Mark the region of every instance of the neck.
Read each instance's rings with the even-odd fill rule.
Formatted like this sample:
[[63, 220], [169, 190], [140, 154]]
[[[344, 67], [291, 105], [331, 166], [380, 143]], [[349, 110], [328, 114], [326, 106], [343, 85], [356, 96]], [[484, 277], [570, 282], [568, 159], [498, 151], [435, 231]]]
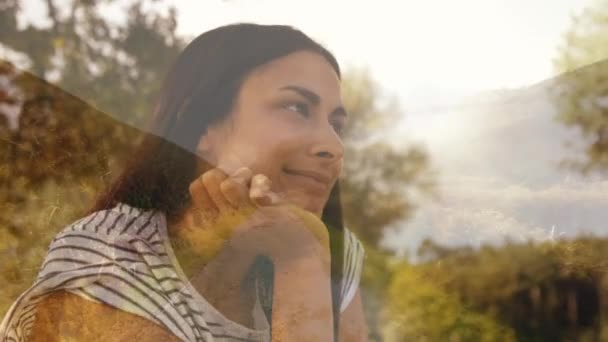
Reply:
[[190, 278], [204, 267], [214, 256], [211, 250], [219, 249], [218, 243], [218, 239], [210, 234], [212, 230], [199, 224], [195, 223], [195, 213], [192, 208], [188, 208], [182, 215], [167, 222], [169, 239], [177, 259], [185, 275]]
[[210, 219], [208, 215], [204, 215], [203, 211], [199, 208], [193, 206], [189, 206], [182, 215], [168, 222], [169, 237], [177, 258], [187, 276], [190, 276], [205, 267], [209, 262], [213, 260], [222, 249], [225, 243], [230, 237], [235, 227], [243, 222], [251, 214], [248, 212], [242, 212], [237, 215], [224, 215]]
[[199, 211], [195, 208], [190, 208], [179, 218], [168, 223], [169, 237], [177, 259], [185, 275], [196, 290], [213, 306], [230, 319], [251, 328], [254, 326], [250, 312], [253, 308], [254, 286], [243, 287], [243, 281], [247, 275], [247, 269], [246, 265], [236, 262], [230, 253], [226, 253], [224, 248], [225, 239], [221, 237], [221, 232], [225, 230], [226, 220], [215, 220], [211, 222], [200, 222], [195, 217]]

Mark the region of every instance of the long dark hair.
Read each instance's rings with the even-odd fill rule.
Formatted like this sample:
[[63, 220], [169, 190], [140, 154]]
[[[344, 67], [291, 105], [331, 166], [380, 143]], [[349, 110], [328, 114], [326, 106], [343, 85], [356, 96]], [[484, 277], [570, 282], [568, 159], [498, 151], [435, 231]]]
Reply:
[[[334, 56], [323, 47], [298, 30], [288, 26], [247, 24], [235, 24], [217, 28], [200, 35], [190, 43], [180, 55], [165, 79], [149, 128], [148, 132], [123, 171], [107, 192], [99, 196], [91, 212], [110, 208], [121, 202], [138, 208], [160, 210], [170, 219], [180, 216], [190, 203], [189, 183], [198, 176], [196, 146], [209, 125], [226, 117], [231, 110], [243, 80], [256, 67], [294, 52], [305, 50], [317, 53], [325, 57], [340, 78], [340, 68]], [[329, 229], [332, 254], [332, 299], [334, 314], [334, 337], [338, 336], [341, 285], [343, 258], [343, 225], [339, 186], [336, 181], [322, 215], [322, 219]]]

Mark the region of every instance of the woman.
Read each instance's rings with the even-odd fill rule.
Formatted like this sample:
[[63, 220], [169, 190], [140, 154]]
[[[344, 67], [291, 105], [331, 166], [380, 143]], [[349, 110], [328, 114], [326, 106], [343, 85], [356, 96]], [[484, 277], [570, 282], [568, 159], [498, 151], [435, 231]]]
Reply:
[[151, 131], [127, 167], [108, 192], [102, 195], [89, 215], [65, 228], [52, 242], [35, 284], [14, 303], [0, 328], [5, 340], [95, 340], [244, 341], [296, 341], [365, 340], [366, 334], [358, 285], [363, 255], [361, 244], [342, 225], [337, 178], [342, 168], [343, 146], [339, 135], [346, 116], [340, 97], [340, 69], [333, 55], [299, 31], [289, 27], [240, 24], [221, 27], [200, 35], [185, 48], [165, 81], [156, 109]]

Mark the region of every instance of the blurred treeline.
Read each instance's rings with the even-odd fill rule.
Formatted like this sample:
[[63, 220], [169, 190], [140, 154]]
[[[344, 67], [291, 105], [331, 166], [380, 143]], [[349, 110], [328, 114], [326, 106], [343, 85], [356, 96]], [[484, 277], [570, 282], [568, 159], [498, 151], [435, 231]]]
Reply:
[[[94, 198], [118, 173], [141, 137], [146, 118], [152, 111], [161, 80], [171, 63], [190, 38], [176, 36], [176, 11], [157, 0], [130, 2], [112, 0], [98, 1], [76, 1], [66, 4], [52, 0], [38, 1], [47, 12], [46, 25], [23, 24], [21, 0], [8, 0], [0, 4], [0, 124], [0, 283], [0, 316], [4, 315], [13, 300], [32, 283], [52, 235], [88, 210]], [[412, 263], [383, 248], [380, 243], [384, 230], [411, 217], [423, 198], [433, 199], [438, 194], [434, 183], [436, 172], [424, 148], [416, 145], [393, 144], [385, 140], [384, 133], [399, 120], [402, 111], [396, 101], [388, 101], [382, 89], [365, 70], [346, 70], [343, 78], [344, 100], [350, 114], [345, 138], [346, 154], [342, 193], [346, 224], [365, 242], [367, 255], [361, 286], [371, 340], [404, 341], [558, 341], [583, 340], [594, 341], [608, 339], [606, 323], [608, 283], [603, 276], [607, 241], [590, 238], [541, 244], [506, 244], [501, 247], [484, 247], [478, 250], [438, 246], [431, 241], [424, 242], [418, 252], [420, 262]], [[103, 15], [108, 6], [125, 7], [123, 21]], [[601, 114], [599, 121], [608, 125], [606, 114]]]
[[389, 287], [385, 326], [386, 340], [468, 341], [608, 341], [608, 275], [608, 239], [585, 237], [570, 241], [553, 241], [537, 244], [532, 243], [522, 244], [507, 242], [501, 247], [486, 246], [476, 250], [466, 247], [447, 248], [426, 240], [417, 253], [425, 261], [414, 264], [398, 262], [391, 266], [393, 271]]
[[37, 5], [46, 9], [47, 15], [42, 26], [31, 25], [26, 20], [22, 1], [8, 1], [0, 2], [0, 160], [0, 277], [2, 284], [0, 295], [0, 313], [3, 317], [11, 302], [32, 283], [52, 237], [67, 224], [84, 214], [91, 206], [96, 194], [110, 183], [143, 134], [126, 123], [137, 125], [152, 108], [151, 96], [158, 90], [162, 76], [184, 42], [174, 39], [175, 13], [161, 14], [143, 11], [141, 5], [133, 4], [128, 8], [125, 22], [120, 25], [113, 24], [98, 13], [96, 1], [76, 1], [60, 7], [56, 1], [41, 1]]

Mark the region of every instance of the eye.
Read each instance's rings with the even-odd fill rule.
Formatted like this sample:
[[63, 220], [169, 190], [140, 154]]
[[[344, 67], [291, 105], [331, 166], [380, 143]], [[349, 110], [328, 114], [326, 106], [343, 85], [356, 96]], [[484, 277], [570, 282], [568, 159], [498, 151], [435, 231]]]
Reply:
[[305, 116], [307, 116], [311, 113], [309, 111], [309, 107], [306, 103], [302, 102], [292, 102], [285, 105], [284, 108], [288, 109], [288, 110], [300, 113]]

